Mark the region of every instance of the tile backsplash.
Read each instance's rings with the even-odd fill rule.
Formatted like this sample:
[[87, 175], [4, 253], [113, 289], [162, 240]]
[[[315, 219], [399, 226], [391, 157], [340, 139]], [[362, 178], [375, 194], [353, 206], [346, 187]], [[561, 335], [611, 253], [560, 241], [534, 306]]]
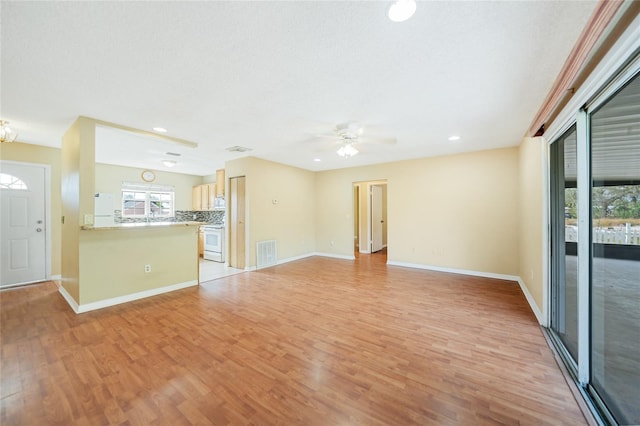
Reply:
[[114, 210], [114, 219], [115, 223], [125, 223], [148, 222], [176, 222], [195, 221], [219, 224], [224, 222], [225, 212], [220, 210], [212, 211], [175, 211], [175, 217], [169, 218], [164, 217], [148, 218], [123, 218], [121, 214], [121, 210]]

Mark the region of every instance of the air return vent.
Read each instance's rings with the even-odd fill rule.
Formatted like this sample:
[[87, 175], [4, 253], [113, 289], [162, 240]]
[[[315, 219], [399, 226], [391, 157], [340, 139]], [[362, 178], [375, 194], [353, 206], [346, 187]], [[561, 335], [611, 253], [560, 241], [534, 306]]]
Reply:
[[234, 146], [226, 148], [226, 151], [231, 152], [244, 152], [251, 151], [252, 149], [247, 147], [237, 146]]
[[277, 264], [276, 240], [266, 240], [257, 242], [256, 252], [257, 258], [257, 262], [256, 269], [259, 269], [275, 265]]

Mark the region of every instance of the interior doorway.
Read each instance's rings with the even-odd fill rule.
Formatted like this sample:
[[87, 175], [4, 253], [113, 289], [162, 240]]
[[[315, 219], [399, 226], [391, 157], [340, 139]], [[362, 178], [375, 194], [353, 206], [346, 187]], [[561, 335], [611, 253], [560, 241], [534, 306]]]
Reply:
[[387, 185], [386, 180], [376, 180], [377, 181], [354, 182], [353, 187], [354, 245], [354, 250], [356, 257], [361, 254], [383, 253], [387, 253]]

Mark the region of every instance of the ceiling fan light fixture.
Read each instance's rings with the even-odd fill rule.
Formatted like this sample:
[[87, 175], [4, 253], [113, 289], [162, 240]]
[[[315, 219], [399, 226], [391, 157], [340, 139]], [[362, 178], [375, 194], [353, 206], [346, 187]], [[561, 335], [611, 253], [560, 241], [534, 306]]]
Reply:
[[397, 0], [388, 8], [388, 16], [391, 21], [396, 22], [402, 22], [407, 20], [412, 17], [416, 10], [416, 0]]
[[337, 151], [338, 155], [344, 158], [349, 158], [356, 155], [359, 151], [350, 143], [346, 143], [340, 147]]

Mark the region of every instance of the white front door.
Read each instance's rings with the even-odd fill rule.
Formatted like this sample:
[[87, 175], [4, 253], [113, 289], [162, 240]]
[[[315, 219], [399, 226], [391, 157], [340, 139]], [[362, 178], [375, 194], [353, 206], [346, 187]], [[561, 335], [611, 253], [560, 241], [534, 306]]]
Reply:
[[0, 166], [0, 267], [0, 287], [43, 281], [46, 277], [45, 186], [45, 171], [44, 167], [2, 162]]
[[371, 253], [381, 250], [383, 247], [383, 210], [382, 187], [374, 184], [371, 188], [371, 234], [372, 238], [371, 243]]

